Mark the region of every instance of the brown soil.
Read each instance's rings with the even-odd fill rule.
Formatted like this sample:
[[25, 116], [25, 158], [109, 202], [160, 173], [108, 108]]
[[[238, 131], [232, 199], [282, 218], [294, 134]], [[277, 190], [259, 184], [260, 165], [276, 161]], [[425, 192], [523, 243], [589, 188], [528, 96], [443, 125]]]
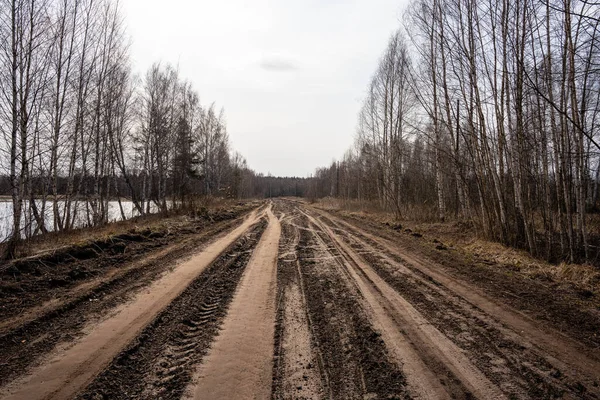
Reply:
[[53, 397], [58, 398], [70, 397], [86, 385], [96, 374], [100, 372], [121, 349], [131, 341], [142, 328], [152, 321], [155, 316], [175, 298], [212, 262], [234, 241], [256, 222], [256, 213], [254, 212], [237, 228], [206, 246], [204, 250], [185, 262], [179, 264], [172, 271], [161, 276], [143, 291], [139, 291], [131, 301], [118, 306], [105, 315], [104, 319], [82, 328], [84, 335], [66, 346], [57, 346], [47, 360], [17, 381], [10, 384], [5, 388], [5, 394], [10, 394], [11, 398], [24, 398], [28, 399]]
[[[172, 233], [149, 240], [150, 234], [138, 231], [114, 238], [87, 260], [54, 255], [55, 276], [64, 276], [84, 265], [92, 274], [52, 288], [45, 281], [53, 277], [51, 268], [44, 279], [24, 267], [10, 277], [25, 288], [22, 312], [12, 311], [0, 320], [1, 369], [0, 398], [132, 398], [381, 399], [400, 398], [495, 399], [600, 398], [600, 340], [593, 335], [600, 332], [600, 320], [595, 303], [561, 287], [554, 287], [519, 273], [507, 274], [503, 266], [482, 263], [425, 232], [387, 225], [343, 213], [327, 212], [290, 199], [274, 201], [242, 221], [234, 216], [187, 232], [193, 224], [164, 221]], [[50, 259], [47, 253], [29, 261], [41, 271]], [[0, 306], [13, 307], [17, 301], [8, 295], [0, 298]], [[40, 296], [27, 295], [29, 288]]]
[[[75, 244], [38, 251], [36, 255], [10, 261], [0, 267], [0, 309], [2, 317], [0, 329], [6, 326], [6, 320], [16, 315], [22, 316], [23, 311], [50, 299], [55, 299], [62, 296], [68, 290], [99, 277], [103, 277], [123, 268], [125, 264], [158, 249], [192, 237], [196, 239], [199, 233], [213, 235], [228, 227], [227, 222], [231, 222], [256, 206], [250, 203], [235, 207], [231, 210], [218, 209], [192, 216], [180, 216], [156, 221], [153, 215], [150, 223], [139, 226], [133, 221], [124, 221], [99, 232], [88, 232], [81, 230]], [[44, 247], [50, 246], [47, 238]], [[67, 233], [68, 237], [75, 233]]]
[[268, 225], [260, 241], [253, 252], [222, 326], [222, 331], [216, 339], [198, 371], [198, 380], [188, 392], [196, 399], [212, 398], [225, 399], [237, 398], [254, 399], [262, 399], [270, 397], [272, 382], [271, 375], [273, 358], [277, 255], [281, 229], [279, 222], [269, 207], [266, 212]]
[[318, 399], [327, 397], [328, 379], [323, 370], [323, 359], [314, 335], [314, 325], [308, 312], [305, 286], [302, 277], [300, 263], [297, 251], [300, 239], [300, 232], [295, 223], [298, 216], [282, 214], [282, 238], [280, 242], [277, 276], [278, 281], [277, 312], [277, 321], [275, 329], [275, 345], [272, 399]]
[[424, 258], [425, 262], [433, 262], [460, 280], [470, 283], [506, 303], [540, 321], [556, 330], [585, 343], [592, 348], [600, 350], [600, 270], [590, 266], [562, 265], [556, 266], [534, 259], [522, 251], [505, 248], [501, 245], [474, 239], [474, 232], [461, 224], [424, 224], [407, 226], [393, 223], [388, 219], [366, 213], [350, 213], [329, 208], [328, 212], [379, 237], [389, 240], [405, 254]]
[[[485, 275], [475, 266], [456, 263], [444, 252], [446, 259], [435, 253], [435, 258], [413, 243], [418, 239], [408, 238], [376, 228], [370, 223], [353, 219], [335, 222], [328, 217], [324, 217], [349, 244], [361, 252], [361, 256], [371, 266], [404, 297], [412, 303], [430, 322], [471, 356], [472, 362], [489, 375], [491, 380], [504, 387], [504, 391], [517, 398], [549, 398], [565, 396], [569, 393], [579, 398], [597, 397], [600, 366], [597, 348], [590, 347], [564, 336], [564, 333], [545, 326], [523, 314], [523, 310], [500, 304], [491, 289], [501, 287], [504, 292], [511, 289], [522, 290], [534, 299], [538, 295], [538, 307], [554, 303], [578, 313], [586, 313], [575, 304], [554, 298], [551, 292], [539, 293], [535, 285], [528, 291], [526, 282], [518, 282], [508, 286], [500, 274], [489, 273]], [[461, 276], [466, 282], [457, 280], [447, 272], [453, 273], [460, 268]], [[577, 326], [585, 327], [599, 322], [593, 319]], [[488, 289], [485, 293], [469, 283], [474, 281], [481, 287]], [[572, 318], [572, 315], [558, 314], [565, 318]], [[448, 272], [448, 265], [455, 267]], [[528, 302], [526, 310], [533, 306]], [[581, 334], [572, 336], [581, 338]]]
[[305, 216], [301, 215], [298, 219], [300, 234], [298, 249], [300, 272], [306, 292], [308, 311], [312, 321], [315, 340], [323, 359], [323, 368], [329, 393], [334, 398], [397, 398], [406, 396], [405, 381], [400, 368], [390, 358], [380, 334], [371, 325], [357, 289], [344, 272], [332, 248], [325, 243], [316, 228]]
[[235, 243], [202, 274], [148, 326], [141, 333], [131, 344], [116, 357], [110, 365], [79, 397], [94, 399], [115, 399], [127, 392], [127, 398], [136, 398], [140, 399], [157, 398], [169, 399], [180, 398], [191, 379], [196, 364], [202, 359], [216, 334], [238, 283], [245, 269], [253, 248], [267, 225], [263, 222], [250, 231]]

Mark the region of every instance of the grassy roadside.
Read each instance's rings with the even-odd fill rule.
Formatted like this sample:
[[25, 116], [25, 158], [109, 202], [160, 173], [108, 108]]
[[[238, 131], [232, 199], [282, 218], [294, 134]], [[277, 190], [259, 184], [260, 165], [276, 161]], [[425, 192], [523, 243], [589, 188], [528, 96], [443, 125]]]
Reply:
[[146, 276], [146, 271], [161, 271], [169, 262], [196, 249], [200, 244], [210, 241], [216, 235], [232, 226], [251, 210], [259, 206], [261, 202], [229, 202], [203, 208], [198, 212], [163, 217], [154, 215], [134, 220], [117, 223], [94, 229], [84, 229], [66, 234], [56, 234], [56, 240], [46, 237], [36, 238], [38, 246], [31, 246], [30, 255], [8, 261], [0, 266], [0, 313], [3, 320], [50, 300], [72, 295], [71, 290], [77, 288], [84, 294], [131, 276]]
[[[9, 264], [17, 260], [33, 257], [37, 258], [50, 254], [75, 251], [92, 246], [97, 243], [103, 243], [125, 235], [133, 236], [142, 234], [146, 236], [153, 233], [176, 231], [192, 223], [196, 226], [219, 221], [247, 211], [259, 205], [259, 201], [222, 199], [216, 199], [204, 203], [193, 210], [172, 211], [167, 214], [151, 214], [122, 221], [117, 221], [94, 227], [87, 227], [64, 232], [52, 232], [42, 235], [37, 235], [30, 239], [23, 242], [18, 249], [18, 257], [8, 262]], [[0, 247], [0, 254], [2, 254], [4, 243]]]

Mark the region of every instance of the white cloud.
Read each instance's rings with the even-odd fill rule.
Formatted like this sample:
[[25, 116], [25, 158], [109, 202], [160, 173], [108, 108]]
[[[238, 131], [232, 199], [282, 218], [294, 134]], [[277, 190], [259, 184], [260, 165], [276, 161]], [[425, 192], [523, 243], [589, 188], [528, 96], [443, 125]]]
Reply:
[[295, 62], [288, 60], [280, 58], [274, 57], [263, 59], [260, 63], [261, 68], [268, 71], [283, 72], [294, 71], [298, 69], [299, 67]]

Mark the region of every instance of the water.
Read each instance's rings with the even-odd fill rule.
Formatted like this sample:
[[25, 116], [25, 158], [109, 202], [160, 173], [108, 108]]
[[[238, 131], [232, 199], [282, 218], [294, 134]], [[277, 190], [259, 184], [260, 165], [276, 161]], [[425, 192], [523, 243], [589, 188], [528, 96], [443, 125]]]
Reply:
[[[13, 225], [13, 212], [11, 200], [0, 200], [0, 242], [6, 241], [11, 236]], [[87, 211], [87, 205], [85, 201], [78, 201], [71, 204], [71, 216], [75, 215], [74, 227], [79, 228], [88, 226]], [[25, 237], [29, 231], [31, 233], [35, 232], [36, 224], [32, 216], [29, 215], [29, 202], [24, 200], [23, 205], [23, 209], [28, 215], [23, 215], [21, 219], [22, 231], [22, 236]], [[123, 219], [119, 206], [118, 201], [108, 201], [108, 222], [119, 221]], [[47, 200], [44, 214], [45, 226], [48, 231], [54, 230], [54, 220], [53, 203]], [[121, 203], [126, 220], [139, 215], [131, 201], [122, 200]], [[59, 215], [62, 216], [65, 209], [65, 201], [58, 201]], [[157, 212], [157, 207], [151, 203], [150, 212]], [[42, 200], [38, 200], [36, 203], [41, 213]]]

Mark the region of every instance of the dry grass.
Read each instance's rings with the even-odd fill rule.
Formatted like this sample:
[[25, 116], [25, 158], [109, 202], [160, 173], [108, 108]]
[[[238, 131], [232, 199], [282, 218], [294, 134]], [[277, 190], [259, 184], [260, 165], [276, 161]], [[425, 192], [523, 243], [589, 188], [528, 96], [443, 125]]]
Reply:
[[547, 277], [557, 282], [567, 282], [572, 283], [579, 287], [593, 291], [598, 292], [600, 288], [600, 271], [596, 268], [590, 265], [584, 264], [580, 265], [562, 263], [555, 266], [549, 266], [540, 270], [535, 272], [536, 274]]
[[[327, 197], [322, 199], [317, 200], [316, 203], [321, 208], [333, 210], [343, 210], [352, 213], [357, 213], [366, 212], [386, 221], [393, 222], [398, 222], [394, 212], [385, 210], [375, 201], [361, 201], [350, 199], [350, 200]], [[425, 222], [429, 223], [437, 221], [438, 217], [435, 205], [422, 204], [417, 206], [410, 206], [402, 211], [401, 221], [406, 220], [414, 222]]]
[[91, 242], [100, 241], [122, 233], [148, 229], [152, 231], [159, 231], [169, 226], [174, 227], [175, 224], [182, 224], [185, 217], [180, 215], [176, 216], [166, 217], [158, 214], [154, 214], [128, 220], [109, 223], [105, 225], [95, 227], [81, 228], [66, 232], [51, 232], [44, 235], [39, 235], [23, 242], [18, 250], [18, 258], [39, 255], [47, 252], [51, 252], [62, 248], [74, 246], [84, 246]]
[[550, 282], [562, 284], [571, 284], [578, 288], [591, 291], [600, 292], [600, 270], [592, 265], [584, 264], [577, 264], [561, 263], [556, 265], [534, 258], [525, 251], [511, 248], [498, 243], [476, 238], [466, 242], [459, 241], [458, 245], [465, 253], [473, 256], [487, 263], [491, 263], [502, 266], [510, 271], [518, 272], [530, 278]]

